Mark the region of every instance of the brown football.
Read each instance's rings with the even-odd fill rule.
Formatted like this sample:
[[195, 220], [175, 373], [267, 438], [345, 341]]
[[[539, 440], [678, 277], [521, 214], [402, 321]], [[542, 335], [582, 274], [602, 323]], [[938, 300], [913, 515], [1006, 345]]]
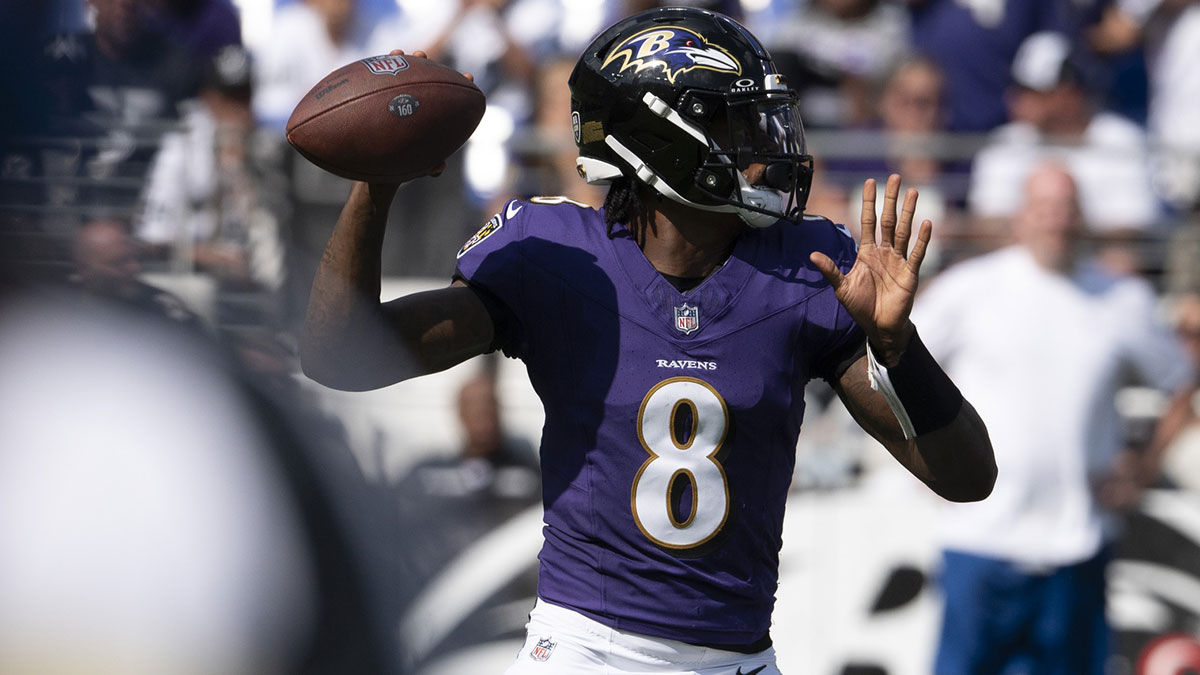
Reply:
[[486, 102], [483, 93], [459, 72], [431, 60], [405, 55], [381, 55], [359, 60], [335, 70], [319, 82], [299, 101], [286, 125], [286, 139], [310, 161], [328, 171], [350, 179], [381, 182], [405, 180], [428, 172], [446, 159], [466, 142], [481, 120]]

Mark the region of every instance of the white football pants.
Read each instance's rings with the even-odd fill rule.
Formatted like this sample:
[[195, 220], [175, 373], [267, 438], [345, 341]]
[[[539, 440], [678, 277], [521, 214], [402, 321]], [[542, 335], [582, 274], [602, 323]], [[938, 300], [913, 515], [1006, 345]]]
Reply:
[[779, 675], [773, 647], [755, 654], [746, 654], [640, 635], [610, 628], [576, 612], [538, 599], [527, 623], [527, 637], [515, 663], [505, 671], [505, 675]]

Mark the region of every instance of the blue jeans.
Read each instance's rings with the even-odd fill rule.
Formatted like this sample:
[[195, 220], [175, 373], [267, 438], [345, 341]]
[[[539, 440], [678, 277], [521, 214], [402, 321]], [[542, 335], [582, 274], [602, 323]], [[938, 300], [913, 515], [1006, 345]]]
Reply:
[[1049, 570], [1044, 574], [1035, 574], [1003, 560], [950, 551], [943, 552], [942, 585], [945, 597], [945, 608], [935, 667], [937, 675], [997, 675], [1018, 673], [1032, 675], [1102, 675], [1109, 652], [1109, 629], [1105, 615], [1105, 570], [1112, 555], [1104, 548], [1097, 556], [1078, 564]]

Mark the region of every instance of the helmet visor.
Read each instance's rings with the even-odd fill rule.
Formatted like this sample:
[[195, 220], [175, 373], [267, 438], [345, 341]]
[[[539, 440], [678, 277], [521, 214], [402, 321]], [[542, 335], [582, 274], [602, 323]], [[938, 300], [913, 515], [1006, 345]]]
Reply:
[[[737, 205], [750, 210], [798, 220], [806, 202], [812, 174], [812, 159], [807, 153], [806, 140], [794, 92], [787, 90], [749, 97], [726, 96], [723, 114], [715, 115], [709, 126], [710, 151], [703, 165], [705, 176], [716, 176], [715, 181], [699, 186], [716, 200]], [[759, 197], [769, 196], [764, 192], [748, 193], [734, 185], [746, 181], [755, 189], [772, 192], [781, 202], [777, 208], [751, 204]], [[721, 179], [729, 175], [730, 182]]]
[[796, 102], [792, 96], [771, 96], [740, 101], [731, 101], [728, 106], [728, 146], [720, 140], [716, 141], [736, 154], [738, 169], [744, 170], [752, 163], [769, 163], [773, 160], [785, 160], [807, 154], [804, 132]]

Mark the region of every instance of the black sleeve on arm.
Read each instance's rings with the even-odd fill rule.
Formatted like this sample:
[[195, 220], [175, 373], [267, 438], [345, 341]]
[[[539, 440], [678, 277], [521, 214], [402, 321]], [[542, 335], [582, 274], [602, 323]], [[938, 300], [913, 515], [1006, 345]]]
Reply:
[[962, 407], [964, 399], [960, 391], [923, 344], [915, 331], [908, 345], [896, 365], [885, 369], [891, 386], [906, 412], [917, 435], [940, 429], [954, 421]]
[[519, 322], [512, 310], [501, 300], [493, 294], [485, 289], [473, 284], [457, 269], [452, 280], [464, 283], [480, 300], [486, 309], [492, 321], [494, 329], [493, 339], [486, 352], [491, 353], [499, 349], [507, 356], [512, 356], [514, 346], [514, 338], [518, 333], [517, 327]]
[[[962, 407], [962, 394], [925, 346], [917, 332], [913, 334], [898, 363], [885, 369], [872, 358], [872, 387], [882, 394], [903, 426], [908, 425], [916, 436], [940, 429], [954, 421]], [[905, 437], [912, 437], [906, 429]]]

